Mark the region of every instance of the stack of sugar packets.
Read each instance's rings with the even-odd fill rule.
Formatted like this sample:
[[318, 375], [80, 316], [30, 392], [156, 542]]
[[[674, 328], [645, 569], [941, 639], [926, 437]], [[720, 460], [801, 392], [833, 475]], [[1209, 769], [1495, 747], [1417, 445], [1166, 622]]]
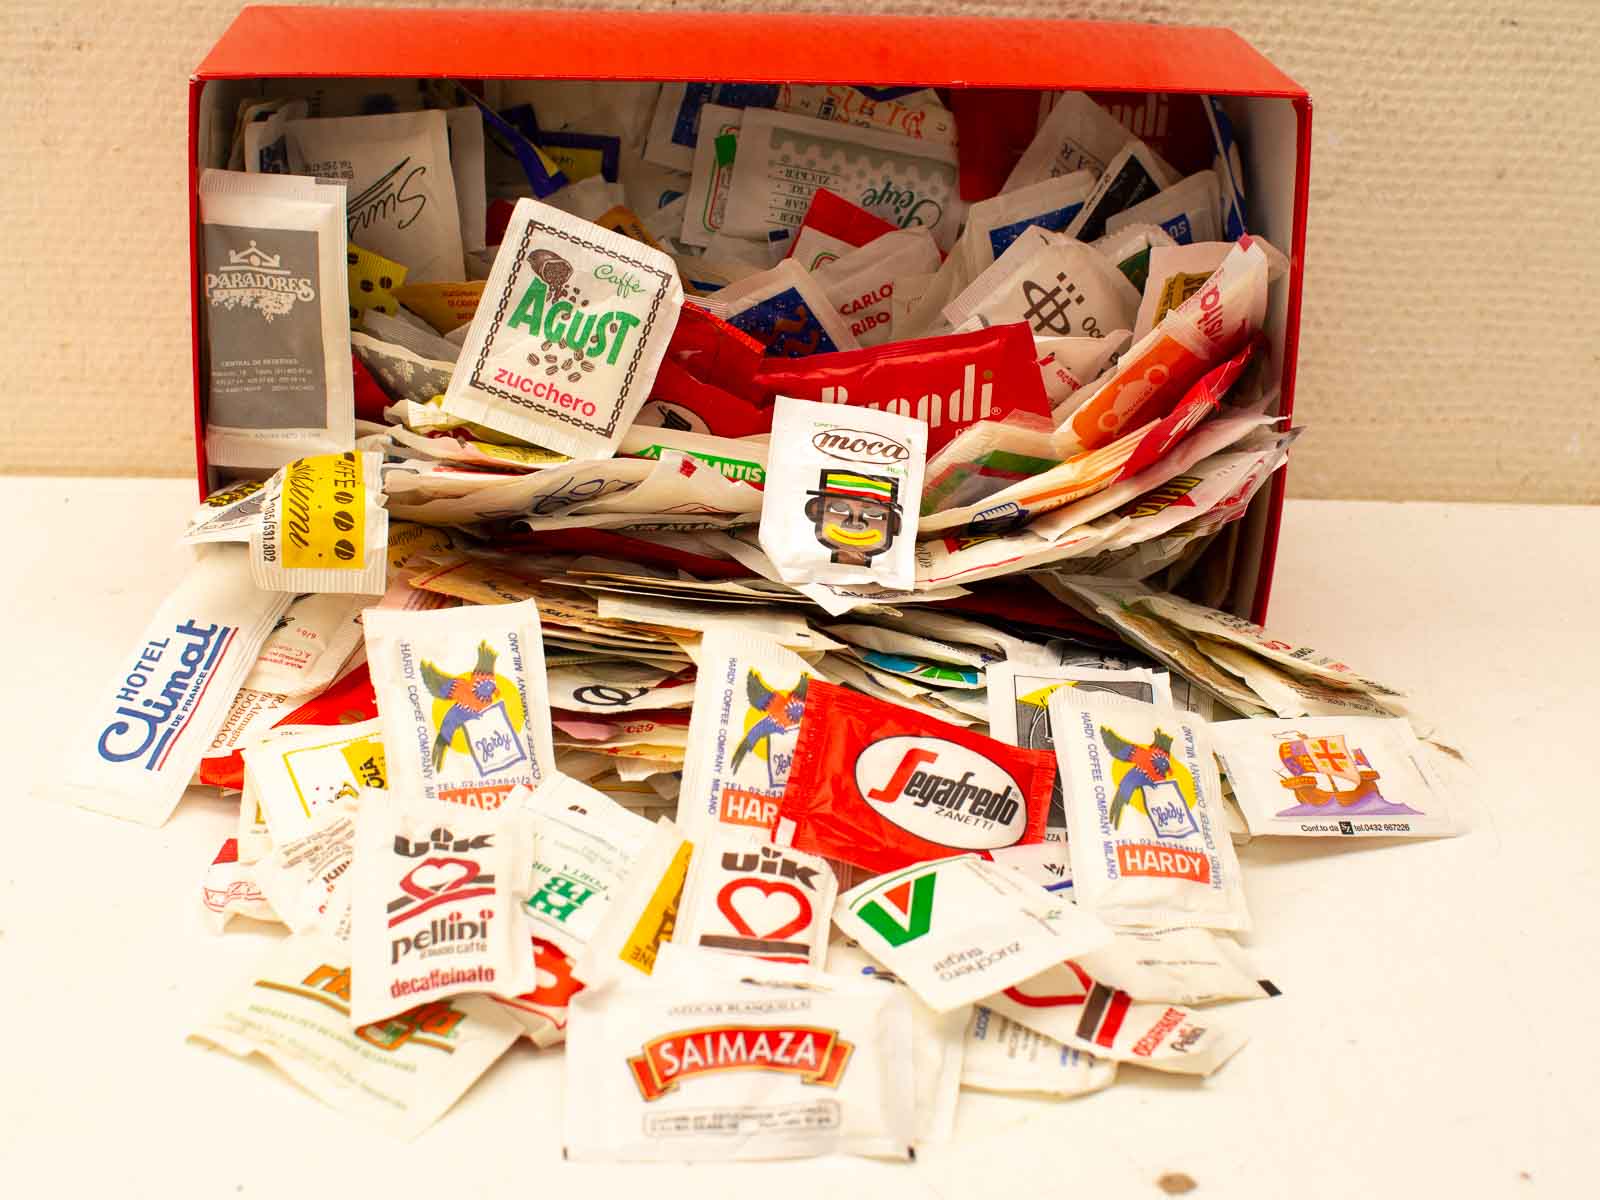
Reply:
[[[1003, 182], [964, 162], [947, 96], [934, 89], [707, 84], [505, 83], [474, 91], [433, 81], [274, 81], [240, 105], [229, 155], [198, 175], [207, 457], [216, 488], [187, 524], [195, 562], [96, 696], [66, 790], [80, 805], [159, 826], [194, 782], [225, 798], [228, 826], [197, 895], [217, 934], [236, 918], [288, 927], [215, 1008], [193, 1015], [193, 1039], [236, 1055], [260, 1054], [326, 1104], [410, 1137], [431, 1124], [506, 1052], [567, 1055], [565, 1149], [575, 1159], [698, 1160], [848, 1153], [899, 1159], [952, 1134], [960, 1088], [1074, 1098], [1151, 1071], [1210, 1075], [1246, 1041], [1249, 1012], [1216, 1007], [1278, 994], [1246, 953], [1251, 836], [1439, 836], [1458, 827], [1403, 695], [1340, 661], [1226, 611], [1240, 520], [1298, 436], [1276, 419], [1278, 369], [1263, 325], [1284, 258], [1251, 231], [1225, 112], [1202, 96], [1204, 144], [1142, 142], [1084, 94], [1041, 94], [1038, 132]], [[1025, 575], [1045, 624], [974, 616], [961, 602], [988, 581]]]

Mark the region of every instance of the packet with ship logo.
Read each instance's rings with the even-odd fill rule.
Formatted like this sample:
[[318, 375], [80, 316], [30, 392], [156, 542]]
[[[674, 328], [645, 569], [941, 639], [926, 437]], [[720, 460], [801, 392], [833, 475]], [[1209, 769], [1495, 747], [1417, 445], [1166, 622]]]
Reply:
[[702, 835], [686, 879], [674, 945], [821, 968], [827, 948], [837, 884], [833, 871], [823, 858], [770, 844], [766, 836], [751, 830], [719, 828]]
[[352, 373], [343, 184], [283, 175], [256, 175], [207, 169], [201, 173], [198, 196], [202, 262], [203, 379], [205, 384], [205, 452], [211, 466], [273, 469], [299, 456], [348, 450], [354, 442], [354, 386]]
[[485, 813], [435, 801], [390, 801], [389, 797], [372, 797], [362, 804], [356, 820], [351, 948], [354, 987], [350, 1001], [350, 1019], [356, 1025], [381, 1020], [416, 1005], [465, 993], [485, 992], [510, 997], [530, 991], [536, 982], [528, 929], [519, 902], [530, 864], [531, 823], [527, 814], [515, 806]]
[[385, 1020], [352, 1029], [349, 1015], [352, 975], [348, 948], [327, 935], [294, 936], [273, 946], [189, 1036], [241, 1058], [257, 1053], [326, 1105], [374, 1123], [401, 1137], [412, 1138], [436, 1122], [520, 1035], [518, 1024], [486, 997], [468, 996], [410, 1006]]
[[445, 412], [576, 458], [609, 457], [645, 400], [673, 333], [684, 298], [676, 266], [668, 254], [525, 197], [516, 204], [445, 395]]
[[381, 595], [386, 588], [388, 521], [380, 475], [380, 452], [348, 452], [298, 459], [281, 468], [265, 487], [261, 520], [250, 532], [250, 574], [259, 587], [280, 591]]
[[784, 583], [875, 584], [898, 590], [911, 590], [915, 581], [915, 541], [927, 443], [927, 423], [912, 417], [780, 397], [776, 402], [771, 445], [782, 451], [771, 455], [762, 504], [759, 541]]
[[364, 618], [368, 662], [382, 720], [389, 788], [404, 798], [423, 797], [486, 809], [498, 808], [517, 786], [535, 787], [553, 770], [554, 754], [538, 608], [533, 599], [510, 604], [472, 605], [428, 611], [370, 609]]

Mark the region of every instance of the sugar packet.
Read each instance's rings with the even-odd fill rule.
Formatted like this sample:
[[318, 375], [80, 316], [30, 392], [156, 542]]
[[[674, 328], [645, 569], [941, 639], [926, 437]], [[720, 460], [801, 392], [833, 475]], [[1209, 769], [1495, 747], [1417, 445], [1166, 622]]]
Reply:
[[905, 276], [933, 273], [942, 262], [937, 245], [926, 230], [914, 228], [890, 232], [814, 271], [814, 278], [822, 285], [828, 300], [848, 325], [850, 334], [862, 346], [879, 345], [889, 340], [893, 299], [898, 280]]
[[1111, 933], [1097, 921], [1006, 870], [969, 855], [923, 863], [871, 879], [841, 895], [833, 917], [841, 930], [908, 985], [934, 1012], [947, 1012], [1029, 978], [1062, 961], [1107, 944]]
[[375, 719], [354, 724], [327, 726], [288, 726], [272, 731], [242, 749], [247, 789], [259, 804], [274, 841], [280, 843], [307, 830], [318, 812], [358, 796], [363, 789], [383, 789], [386, 785], [384, 748], [381, 736], [382, 722]]
[[1228, 936], [1197, 927], [1117, 931], [1113, 943], [1076, 960], [1099, 982], [1130, 995], [1134, 1001], [1174, 1004], [1193, 1007], [1220, 1002], [1257, 999], [1280, 994], [1279, 989], [1256, 973], [1240, 946]]
[[1215, 272], [1232, 249], [1232, 243], [1213, 241], [1197, 241], [1187, 246], [1151, 247], [1148, 261], [1148, 277], [1132, 333], [1135, 341], [1142, 339], [1172, 311], [1178, 308], [1199, 290]]
[[1128, 139], [1127, 130], [1109, 113], [1081, 92], [1068, 92], [1058, 97], [1049, 114], [1007, 178], [1001, 194], [1009, 193], [1042, 181], [1086, 170], [1102, 175]]
[[634, 240], [529, 199], [518, 200], [444, 398], [445, 412], [577, 458], [610, 456], [644, 402], [675, 327], [684, 293], [671, 257]]
[[1097, 175], [1086, 169], [1047, 179], [1015, 190], [1006, 191], [971, 206], [961, 244], [966, 249], [968, 274], [974, 278], [1004, 253], [1022, 232], [1032, 226], [1058, 233], [1070, 225], [1094, 187]]
[[252, 580], [263, 589], [293, 592], [381, 594], [386, 587], [388, 515], [383, 506], [380, 452], [350, 452], [297, 459], [278, 470], [264, 489], [261, 520], [250, 532], [250, 565]]
[[1108, 166], [1077, 216], [1064, 232], [1066, 236], [1090, 243], [1104, 235], [1109, 218], [1170, 187], [1177, 182], [1177, 175], [1139, 139], [1130, 139]]
[[352, 978], [348, 948], [328, 936], [295, 936], [273, 946], [240, 980], [231, 992], [190, 1032], [190, 1038], [242, 1058], [258, 1053], [327, 1106], [374, 1123], [400, 1137], [413, 1138], [438, 1120], [519, 1036], [518, 1024], [484, 996], [466, 996], [418, 1005], [387, 1019], [352, 1029], [348, 1018]]
[[[331, 931], [342, 915], [334, 905], [334, 895], [346, 878], [354, 855], [357, 811], [362, 799], [359, 794], [319, 808], [316, 813], [281, 836], [275, 835], [273, 847], [252, 866], [257, 883], [278, 919], [296, 933]], [[383, 806], [387, 799], [380, 793], [372, 803]]]
[[213, 466], [272, 469], [300, 455], [347, 451], [354, 441], [354, 401], [350, 359], [344, 186], [302, 177], [254, 175], [207, 169], [200, 173], [198, 196], [202, 263], [200, 315], [204, 353], [206, 459]]
[[1141, 295], [1101, 252], [1063, 235], [1048, 235], [1041, 247], [1020, 240], [943, 310], [945, 318], [958, 331], [1012, 322], [1026, 322], [1036, 336], [1063, 337], [1103, 337], [1131, 327]]
[[542, 633], [534, 600], [510, 604], [470, 605], [432, 611], [370, 610], [365, 618], [367, 657], [382, 719], [389, 786], [401, 797], [424, 797], [493, 810], [518, 786], [535, 786], [553, 770], [554, 753], [545, 683]]
[[1212, 742], [1251, 832], [1257, 835], [1306, 836], [1446, 836], [1458, 832], [1446, 797], [1409, 723], [1405, 719], [1368, 716], [1327, 716], [1218, 722], [1211, 726]]
[[234, 916], [270, 923], [276, 919], [276, 914], [256, 882], [253, 866], [239, 860], [237, 839], [231, 837], [224, 840], [203, 878], [200, 893], [201, 903], [208, 926], [214, 933], [221, 934]]
[[1004, 1093], [1022, 1093], [1064, 1097], [1083, 1095], [1104, 1089], [1115, 1081], [1117, 1065], [1113, 1060], [1095, 1057], [1082, 1050], [1065, 1044], [1018, 1023], [986, 1006], [974, 1006], [965, 1034], [960, 1082], [963, 1088]]
[[1105, 224], [1105, 232], [1110, 235], [1129, 225], [1152, 224], [1161, 228], [1180, 245], [1215, 241], [1220, 237], [1218, 180], [1215, 171], [1207, 169], [1189, 176], [1156, 194], [1108, 217]]
[[512, 997], [531, 989], [536, 982], [527, 927], [518, 902], [531, 860], [531, 832], [527, 813], [512, 806], [488, 813], [432, 800], [415, 800], [390, 794], [377, 794], [362, 803], [356, 821], [350, 946], [354, 986], [350, 1000], [350, 1019], [355, 1026], [378, 1021], [416, 1005], [476, 991]]
[[670, 820], [663, 819], [656, 823], [623, 882], [577, 959], [576, 975], [583, 983], [598, 988], [619, 979], [653, 974], [660, 945], [672, 940], [686, 875], [696, 848]]
[[676, 945], [775, 962], [796, 963], [820, 969], [827, 949], [838, 879], [823, 858], [771, 844], [766, 834], [751, 830], [722, 827], [701, 834], [688, 872], [673, 940]]
[[713, 628], [701, 640], [687, 748], [677, 810], [678, 825], [695, 836], [720, 824], [767, 831], [773, 827], [789, 772], [813, 670], [803, 658], [767, 639], [746, 631]]
[[769, 465], [760, 520], [760, 544], [786, 583], [875, 584], [908, 591], [915, 582], [914, 548], [928, 433], [927, 423], [910, 417], [863, 409], [852, 409], [780, 397], [775, 404], [772, 444], [785, 448]]
[[1148, 927], [1191, 925], [1228, 930], [1248, 930], [1249, 921], [1232, 842], [1221, 823], [1219, 778], [1205, 725], [1190, 715], [1168, 707], [1075, 689], [1058, 689], [1048, 700], [1049, 720], [1064, 789], [1076, 903], [1114, 925]]
[[700, 109], [698, 137], [694, 152], [692, 177], [678, 240], [689, 246], [705, 247], [722, 227], [733, 171], [743, 110], [707, 103]]
[[84, 705], [89, 720], [83, 732], [69, 743], [71, 763], [65, 781], [66, 795], [80, 806], [158, 826], [171, 815], [228, 711], [234, 694], [255, 662], [262, 645], [293, 597], [257, 588], [245, 570], [245, 547], [226, 544], [201, 547], [190, 570], [162, 603], [104, 691]]
[[564, 1143], [567, 1157], [580, 1160], [677, 1161], [790, 1158], [835, 1153], [909, 1159], [914, 1136], [911, 1021], [907, 998], [899, 989], [835, 976], [799, 983], [789, 975], [736, 977], [687, 970], [619, 984], [602, 994], [587, 989], [573, 997], [567, 1043], [567, 1082]]
[[791, 259], [785, 259], [772, 267], [752, 274], [704, 298], [698, 303], [716, 316], [762, 343], [768, 357], [794, 358], [859, 348], [859, 344], [830, 300], [820, 282]]

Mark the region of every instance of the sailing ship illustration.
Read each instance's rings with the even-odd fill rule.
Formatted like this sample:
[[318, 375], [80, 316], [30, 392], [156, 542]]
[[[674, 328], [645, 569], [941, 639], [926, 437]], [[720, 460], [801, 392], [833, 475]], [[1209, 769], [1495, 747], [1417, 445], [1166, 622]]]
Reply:
[[1380, 775], [1359, 747], [1352, 749], [1343, 734], [1318, 737], [1292, 733], [1281, 736], [1278, 746], [1280, 765], [1287, 774], [1278, 781], [1297, 802], [1277, 816], [1302, 816], [1337, 811], [1348, 814], [1423, 814], [1402, 803], [1392, 803], [1383, 796], [1378, 786]]

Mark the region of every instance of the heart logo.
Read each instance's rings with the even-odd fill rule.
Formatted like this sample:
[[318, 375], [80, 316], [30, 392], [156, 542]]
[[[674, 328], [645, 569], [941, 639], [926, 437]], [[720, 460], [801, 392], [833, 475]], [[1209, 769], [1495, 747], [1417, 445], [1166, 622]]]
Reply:
[[1070, 969], [1081, 985], [1081, 991], [1058, 994], [1031, 994], [1022, 992], [1018, 986], [1004, 989], [1003, 994], [1020, 1005], [1037, 1008], [1082, 1005], [1093, 986], [1093, 979], [1073, 961], [1066, 961], [1060, 966], [1043, 973], [1039, 978], [1046, 983], [1054, 981], [1060, 986], [1070, 986], [1070, 982], [1060, 979], [1063, 968]]
[[[812, 907], [808, 898], [793, 884], [783, 881], [754, 878], [742, 878], [730, 882], [722, 888], [717, 897], [717, 908], [741, 936], [761, 940], [780, 941], [808, 927], [812, 920]], [[763, 898], [786, 897], [793, 901], [797, 914], [787, 922], [758, 935], [738, 907], [734, 897], [745, 888], [755, 888]], [[771, 906], [761, 903], [762, 917], [771, 916], [764, 911]]]
[[426, 859], [411, 870], [399, 883], [403, 891], [420, 900], [426, 900], [442, 893], [462, 887], [476, 879], [479, 874], [478, 865], [473, 861], [460, 858], [435, 858]]

